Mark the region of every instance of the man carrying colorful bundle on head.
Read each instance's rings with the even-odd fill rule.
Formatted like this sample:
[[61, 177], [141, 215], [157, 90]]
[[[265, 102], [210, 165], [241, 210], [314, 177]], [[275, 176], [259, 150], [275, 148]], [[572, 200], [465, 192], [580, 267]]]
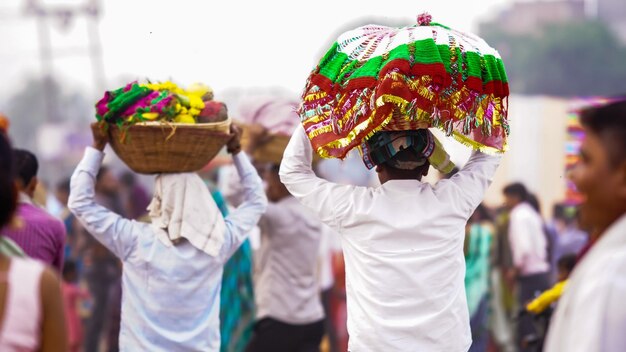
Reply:
[[[502, 153], [506, 148], [507, 123], [505, 98], [509, 94], [505, 73], [497, 52], [479, 38], [430, 22], [430, 16], [420, 16], [416, 26], [397, 28], [369, 25], [344, 33], [322, 59], [309, 78], [299, 112], [302, 122], [293, 135], [281, 161], [280, 178], [291, 194], [340, 234], [346, 267], [349, 345], [350, 351], [467, 351], [472, 343], [464, 282], [465, 265], [463, 249], [466, 222], [481, 202], [501, 158], [481, 152]], [[342, 158], [354, 147], [360, 148], [366, 166], [376, 168], [381, 187], [358, 187], [335, 184], [317, 177], [311, 168], [313, 151], [321, 156]], [[465, 144], [476, 148], [466, 165], [453, 176], [432, 185], [421, 181], [431, 165], [446, 174], [453, 168], [448, 155], [427, 127], [438, 127]]]
[[[231, 126], [231, 136], [225, 147], [231, 154], [243, 188], [244, 199], [241, 205], [224, 218], [202, 179], [195, 172], [157, 173], [155, 180], [155, 193], [149, 208], [151, 223], [143, 223], [123, 218], [94, 202], [95, 178], [104, 157], [103, 151], [111, 137], [97, 125], [93, 124], [94, 145], [86, 149], [85, 154], [72, 176], [69, 208], [92, 235], [123, 261], [123, 289], [121, 328], [119, 342], [121, 351], [220, 351], [219, 307], [223, 265], [236, 250], [257, 223], [267, 204], [260, 177], [245, 155], [241, 152], [239, 128]], [[118, 115], [113, 119], [128, 120], [130, 116]], [[132, 134], [128, 137], [137, 140]], [[147, 112], [134, 111], [143, 114]]]

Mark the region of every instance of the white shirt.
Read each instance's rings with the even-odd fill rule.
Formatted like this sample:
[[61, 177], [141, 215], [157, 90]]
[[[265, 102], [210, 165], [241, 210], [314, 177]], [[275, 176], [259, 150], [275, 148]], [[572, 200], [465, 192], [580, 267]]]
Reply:
[[128, 220], [95, 203], [94, 198], [95, 178], [100, 167], [104, 153], [88, 147], [84, 156], [72, 176], [69, 208], [92, 235], [123, 261], [121, 325], [119, 341], [120, 351], [220, 351], [220, 328], [219, 319], [220, 295], [223, 266], [228, 259], [237, 249], [257, 222], [266, 208], [267, 200], [258, 174], [245, 155], [241, 152], [233, 158], [244, 187], [244, 202], [224, 219], [226, 226], [223, 245], [218, 257], [211, 256], [184, 241], [175, 246], [167, 246], [157, 238], [150, 224]]
[[335, 231], [325, 224], [322, 224], [321, 235], [318, 257], [318, 266], [317, 275], [320, 288], [321, 291], [326, 291], [332, 288], [334, 284], [333, 261], [333, 255], [334, 251], [333, 244], [337, 239], [339, 235]]
[[547, 272], [550, 270], [550, 266], [547, 255], [547, 240], [543, 228], [543, 222], [540, 215], [527, 203], [523, 202], [514, 207], [511, 211], [509, 218], [509, 229], [508, 233], [512, 254], [514, 266], [520, 271], [520, 275], [525, 276]]
[[434, 186], [414, 180], [394, 180], [375, 188], [333, 184], [317, 177], [311, 169], [312, 148], [303, 128], [298, 126], [284, 154], [280, 169], [281, 180], [295, 197], [318, 214], [322, 220], [337, 231], [341, 237], [345, 260], [349, 342], [349, 350], [354, 352], [369, 351], [467, 351], [471, 343], [469, 316], [464, 287], [465, 266], [463, 248], [466, 222], [481, 201], [501, 158], [475, 152], [464, 168], [449, 180], [442, 180]]
[[576, 266], [570, 277], [564, 293], [560, 299], [551, 321], [545, 346], [546, 352], [588, 352], [622, 352], [626, 350], [626, 215], [622, 215], [599, 239]]
[[270, 317], [286, 323], [299, 325], [312, 323], [322, 320], [324, 315], [316, 272], [322, 225], [317, 216], [307, 208], [303, 206], [293, 197], [289, 196], [275, 203], [270, 202], [266, 211], [259, 224], [261, 231], [261, 243], [255, 259], [255, 292], [257, 307], [257, 319]]

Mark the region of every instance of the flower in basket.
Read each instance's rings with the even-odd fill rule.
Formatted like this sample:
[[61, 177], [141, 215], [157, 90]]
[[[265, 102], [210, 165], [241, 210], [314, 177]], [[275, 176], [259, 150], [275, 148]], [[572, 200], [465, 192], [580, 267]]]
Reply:
[[[190, 124], [222, 121], [227, 119], [224, 103], [212, 101], [213, 93], [210, 87], [200, 84], [194, 84], [188, 89], [183, 89], [171, 81], [153, 83], [151, 82], [146, 83], [132, 82], [123, 87], [110, 91], [105, 92], [104, 96], [96, 104], [96, 117], [100, 122], [115, 124], [119, 126], [127, 126], [142, 122], [155, 121], [167, 123], [183, 123]], [[210, 111], [216, 111], [213, 115], [206, 112], [207, 102], [211, 105]], [[221, 104], [225, 111], [214, 107]]]

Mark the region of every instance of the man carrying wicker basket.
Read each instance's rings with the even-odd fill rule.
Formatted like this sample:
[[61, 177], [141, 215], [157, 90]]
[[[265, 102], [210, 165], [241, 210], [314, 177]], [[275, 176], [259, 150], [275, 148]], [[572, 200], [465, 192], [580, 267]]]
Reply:
[[155, 195], [149, 207], [151, 224], [125, 219], [94, 202], [95, 178], [104, 157], [103, 151], [109, 140], [109, 135], [95, 124], [93, 128], [94, 144], [86, 149], [85, 154], [72, 176], [69, 208], [93, 236], [123, 261], [123, 293], [121, 327], [119, 343], [121, 351], [220, 351], [219, 304], [223, 265], [245, 239], [266, 209], [267, 201], [260, 178], [245, 154], [241, 153], [239, 128], [231, 125], [231, 137], [226, 146], [232, 156], [244, 190], [244, 202], [224, 219], [204, 183], [196, 173], [156, 174]]

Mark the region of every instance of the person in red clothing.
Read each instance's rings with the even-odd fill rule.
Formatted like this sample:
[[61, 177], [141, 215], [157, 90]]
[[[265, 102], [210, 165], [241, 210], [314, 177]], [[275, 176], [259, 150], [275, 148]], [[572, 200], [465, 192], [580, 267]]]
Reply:
[[69, 352], [77, 352], [82, 350], [83, 336], [83, 331], [81, 319], [78, 312], [78, 307], [82, 300], [90, 299], [90, 295], [86, 289], [82, 289], [76, 284], [77, 276], [77, 270], [76, 263], [72, 261], [66, 261], [63, 270], [63, 281], [61, 285], [62, 295], [64, 303], [65, 314], [68, 336]]
[[37, 173], [38, 169], [38, 161], [34, 154], [26, 150], [14, 149], [13, 154], [17, 174], [15, 180], [16, 186], [19, 192], [18, 201], [19, 205], [16, 213], [18, 225], [13, 228], [4, 229], [2, 234], [16, 242], [29, 257], [40, 260], [56, 269], [60, 274], [63, 264], [66, 232], [64, 224], [34, 203], [32, 199], [38, 183]]

